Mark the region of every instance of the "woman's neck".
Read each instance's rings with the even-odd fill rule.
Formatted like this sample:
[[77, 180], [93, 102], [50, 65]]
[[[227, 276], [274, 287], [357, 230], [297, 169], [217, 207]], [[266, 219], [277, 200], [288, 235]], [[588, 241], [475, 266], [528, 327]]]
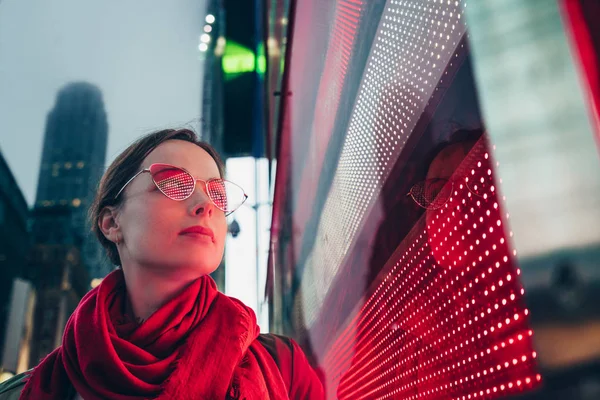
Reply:
[[171, 273], [167, 273], [141, 267], [128, 266], [123, 268], [127, 290], [126, 314], [132, 314], [135, 319], [140, 322], [146, 320], [157, 310], [167, 302], [174, 297], [197, 278], [196, 276], [189, 276], [178, 271]]

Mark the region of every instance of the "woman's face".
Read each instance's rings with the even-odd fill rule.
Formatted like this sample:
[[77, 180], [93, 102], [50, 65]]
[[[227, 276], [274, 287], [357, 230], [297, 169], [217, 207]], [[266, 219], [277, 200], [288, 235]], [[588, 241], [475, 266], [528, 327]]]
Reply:
[[[215, 207], [207, 195], [204, 184], [198, 181], [193, 194], [183, 201], [176, 201], [168, 198], [155, 186], [149, 173], [142, 173], [127, 186], [124, 192], [124, 202], [117, 212], [116, 218], [122, 239], [118, 246], [119, 254], [123, 267], [133, 264], [143, 267], [167, 271], [174, 270], [191, 272], [196, 277], [212, 273], [219, 265], [223, 256], [224, 246], [227, 230], [226, 218], [224, 212]], [[154, 163], [164, 163], [183, 168], [198, 180], [205, 180], [220, 178], [218, 166], [212, 157], [202, 148], [192, 143], [180, 140], [169, 140], [156, 147], [144, 160], [140, 168], [147, 168]], [[210, 229], [213, 233], [213, 237], [201, 234], [181, 234], [182, 231], [193, 226], [199, 226]]]
[[[435, 223], [436, 218], [440, 213], [441, 210], [427, 210], [425, 214], [429, 241], [433, 255], [439, 265], [447, 266], [452, 264], [457, 261], [459, 255], [463, 255], [468, 246], [463, 240], [454, 240], [466, 235], [466, 225], [457, 226], [457, 229], [448, 242], [441, 241], [441, 238], [435, 238], [441, 223]], [[440, 152], [431, 163], [428, 171], [426, 179], [450, 179], [465, 157], [468, 152], [462, 144], [452, 144]]]

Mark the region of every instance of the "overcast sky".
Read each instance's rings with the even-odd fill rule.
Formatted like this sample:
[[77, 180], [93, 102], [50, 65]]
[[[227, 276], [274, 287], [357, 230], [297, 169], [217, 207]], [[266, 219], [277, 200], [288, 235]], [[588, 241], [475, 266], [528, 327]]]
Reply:
[[86, 81], [96, 85], [102, 90], [109, 127], [107, 163], [136, 138], [151, 130], [172, 126], [190, 125], [198, 130], [200, 113], [202, 65], [198, 49], [199, 39], [204, 23], [204, 0], [106, 0], [100, 1], [78, 0], [0, 0], [0, 148], [29, 204], [34, 203], [46, 117], [54, 104], [57, 91], [71, 81]]

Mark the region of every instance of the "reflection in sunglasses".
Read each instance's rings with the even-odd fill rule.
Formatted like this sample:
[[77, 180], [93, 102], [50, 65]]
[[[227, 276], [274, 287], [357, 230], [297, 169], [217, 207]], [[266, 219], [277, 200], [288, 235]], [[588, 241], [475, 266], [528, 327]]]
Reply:
[[207, 195], [216, 207], [225, 212], [230, 213], [234, 211], [244, 203], [248, 197], [245, 193], [243, 189], [234, 183], [220, 178], [212, 179], [206, 181], [194, 178], [191, 174], [182, 168], [166, 164], [152, 164], [149, 169], [155, 184], [163, 194], [173, 200], [179, 201], [184, 200], [191, 196], [195, 188], [196, 180], [204, 183]]
[[416, 203], [421, 207], [430, 210], [435, 210], [440, 208], [446, 204], [450, 198], [456, 182], [460, 187], [464, 184], [469, 190], [473, 194], [480, 197], [484, 196], [486, 191], [493, 190], [493, 186], [491, 180], [491, 170], [489, 170], [487, 179], [482, 176], [479, 179], [466, 177], [456, 180], [437, 178], [429, 179], [419, 182], [412, 186], [407, 196], [411, 196]]

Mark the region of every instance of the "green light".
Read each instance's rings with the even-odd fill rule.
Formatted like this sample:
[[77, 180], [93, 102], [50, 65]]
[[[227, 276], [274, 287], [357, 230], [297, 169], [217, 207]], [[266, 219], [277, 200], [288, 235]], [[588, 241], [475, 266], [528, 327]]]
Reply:
[[233, 75], [241, 73], [254, 71], [255, 67], [255, 54], [249, 49], [229, 40], [227, 41], [222, 61], [222, 68], [226, 75]]
[[258, 59], [256, 56], [251, 50], [233, 41], [227, 40], [224, 53], [222, 59], [222, 68], [226, 79], [231, 79], [242, 73], [252, 72], [256, 71], [262, 76], [266, 70], [266, 60], [264, 54], [264, 45], [261, 43], [258, 50]]
[[266, 60], [264, 48], [264, 43], [260, 42], [257, 50], [258, 56], [256, 67], [258, 73], [261, 77], [265, 75], [264, 74], [266, 70]]

